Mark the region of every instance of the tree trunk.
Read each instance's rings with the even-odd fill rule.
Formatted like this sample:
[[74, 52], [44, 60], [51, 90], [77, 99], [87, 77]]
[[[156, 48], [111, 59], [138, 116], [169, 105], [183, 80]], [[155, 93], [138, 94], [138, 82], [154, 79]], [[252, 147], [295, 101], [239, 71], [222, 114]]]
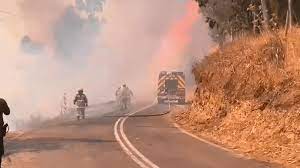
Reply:
[[255, 10], [253, 10], [252, 13], [253, 19], [252, 24], [253, 22], [253, 33], [256, 34], [257, 32], [258, 25], [257, 14]]
[[292, 28], [293, 21], [292, 12], [292, 0], [288, 0], [288, 7], [289, 15], [288, 13], [289, 17], [288, 15], [289, 19], [289, 28]]
[[263, 16], [263, 21], [264, 29], [267, 30], [269, 29], [269, 19], [270, 21], [269, 17], [267, 4], [266, 0], [261, 0], [261, 4]]
[[287, 36], [289, 27], [289, 10], [287, 10], [286, 17], [285, 30], [285, 36]]

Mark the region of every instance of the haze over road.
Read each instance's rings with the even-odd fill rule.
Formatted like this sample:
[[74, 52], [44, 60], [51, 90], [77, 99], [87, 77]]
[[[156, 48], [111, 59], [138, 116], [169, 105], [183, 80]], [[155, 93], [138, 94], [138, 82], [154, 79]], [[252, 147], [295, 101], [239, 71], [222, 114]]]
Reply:
[[[143, 109], [146, 105], [140, 104], [125, 113], [139, 112], [129, 117], [121, 112], [112, 108], [102, 108], [109, 105], [100, 105], [94, 108], [87, 120], [78, 122], [69, 120], [64, 121], [47, 123], [40, 128], [30, 131], [19, 137], [8, 141], [5, 160], [5, 167], [14, 168], [95, 168], [103, 167], [108, 168], [137, 168], [141, 167], [146, 168], [158, 167], [165, 168], [180, 168], [184, 167], [189, 168], [262, 168], [267, 167], [262, 164], [255, 161], [240, 159], [229, 153], [210, 145], [197, 140], [181, 132], [175, 127], [170, 119], [170, 114], [167, 114], [168, 108], [165, 106], [156, 105]], [[137, 111], [139, 109], [143, 110]]]

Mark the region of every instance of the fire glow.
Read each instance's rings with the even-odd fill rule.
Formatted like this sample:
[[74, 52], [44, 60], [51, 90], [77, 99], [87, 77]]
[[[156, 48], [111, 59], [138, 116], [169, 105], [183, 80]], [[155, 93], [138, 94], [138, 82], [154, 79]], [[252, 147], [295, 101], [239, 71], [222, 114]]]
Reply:
[[193, 25], [197, 22], [200, 17], [199, 10], [197, 3], [193, 1], [189, 1], [191, 2], [187, 3], [185, 15], [181, 19], [177, 21], [173, 24], [171, 25], [164, 38], [163, 36], [161, 46], [159, 49], [157, 53], [154, 57], [154, 65], [155, 65], [154, 69], [162, 68], [169, 69], [176, 69], [180, 68], [186, 50], [191, 42], [192, 36], [192, 31]]

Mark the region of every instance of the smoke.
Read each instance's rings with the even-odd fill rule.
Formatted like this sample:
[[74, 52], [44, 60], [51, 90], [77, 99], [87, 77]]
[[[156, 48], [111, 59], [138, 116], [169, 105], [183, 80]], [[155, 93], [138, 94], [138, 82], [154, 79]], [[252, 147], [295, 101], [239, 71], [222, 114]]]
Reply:
[[20, 46], [24, 53], [25, 52], [31, 54], [40, 54], [43, 50], [43, 45], [35, 42], [31, 40], [32, 39], [28, 36], [26, 35], [22, 38], [21, 42], [21, 46]]
[[161, 67], [171, 69], [177, 69], [181, 67], [182, 66], [182, 62], [185, 58], [183, 56], [188, 48], [188, 46], [191, 42], [192, 36], [192, 29], [194, 25], [198, 20], [199, 19], [198, 6], [196, 2], [192, 1], [190, 1], [190, 2], [186, 4], [186, 12], [182, 18], [178, 20], [174, 23], [163, 37], [161, 42], [160, 49], [159, 49], [157, 54], [154, 58], [156, 59], [154, 63], [155, 66], [158, 66], [154, 69], [160, 69]]
[[[66, 58], [75, 59], [83, 55], [89, 55], [94, 46], [96, 37], [97, 37], [101, 29], [102, 19], [100, 15], [104, 4], [104, 0], [77, 0], [72, 3], [72, 1], [51, 1], [49, 0], [44, 2], [37, 0], [25, 0], [27, 1], [18, 2], [21, 10], [21, 14], [25, 19], [24, 25], [28, 35], [24, 36], [37, 42], [43, 43], [49, 47], [55, 53], [54, 55]], [[36, 47], [30, 47], [28, 48], [34, 50]]]
[[161, 69], [172, 70], [184, 71], [186, 64], [184, 64], [191, 60], [187, 60], [192, 56], [187, 55], [188, 48], [191, 43], [193, 34], [192, 30], [194, 26], [199, 20], [200, 17], [197, 3], [193, 1], [189, 1], [189, 2], [185, 4], [185, 14], [179, 19], [172, 23], [169, 29], [163, 37], [161, 41], [160, 47], [158, 51], [154, 56], [154, 60], [150, 69], [151, 72], [155, 72], [154, 75], [154, 80]]
[[[198, 5], [196, 1], [189, 1], [185, 3], [184, 2], [185, 12], [179, 19], [172, 23], [165, 35], [162, 36], [161, 43], [157, 53], [155, 53], [153, 61], [150, 67], [150, 71], [153, 75], [152, 81], [156, 82], [156, 78], [158, 73], [162, 70], [174, 70], [181, 71], [185, 72], [186, 76], [186, 83], [189, 96], [193, 90], [194, 80], [191, 72], [193, 64], [197, 61], [203, 56], [207, 54], [207, 49], [211, 47], [212, 44], [207, 37], [207, 30], [203, 25], [205, 24], [202, 19], [200, 13]], [[154, 82], [151, 86], [155, 86]]]
[[[115, 89], [125, 83], [134, 91], [136, 99], [153, 99], [156, 92], [156, 85], [157, 73], [161, 70], [179, 69], [188, 72], [192, 62], [205, 54], [211, 45], [211, 41], [208, 35], [206, 27], [194, 3], [187, 0], [129, 0], [125, 1], [109, 0], [104, 1], [96, 0], [18, 0], [15, 6], [8, 2], [0, 0], [1, 7], [8, 6], [7, 10], [16, 10], [17, 17], [7, 19], [2, 23], [3, 27], [0, 27], [2, 59], [0, 66], [3, 81], [0, 88], [0, 95], [7, 99], [12, 109], [12, 115], [9, 119], [13, 124], [21, 120], [29, 120], [31, 115], [40, 115], [46, 118], [56, 116], [59, 112], [60, 102], [64, 93], [67, 93], [70, 103], [78, 88], [84, 88], [91, 104], [110, 100], [114, 98]], [[28, 43], [30, 51], [35, 44], [42, 46], [39, 52], [28, 52]], [[21, 46], [25, 36], [25, 42], [26, 50]]]
[[43, 1], [37, 0], [14, 0], [15, 5], [16, 3], [18, 21], [22, 22], [22, 27], [20, 31], [24, 31], [24, 34], [29, 36], [33, 40], [47, 45], [53, 47], [53, 31], [56, 21], [60, 19], [62, 14], [71, 3], [72, 5], [72, 0], [47, 0]]

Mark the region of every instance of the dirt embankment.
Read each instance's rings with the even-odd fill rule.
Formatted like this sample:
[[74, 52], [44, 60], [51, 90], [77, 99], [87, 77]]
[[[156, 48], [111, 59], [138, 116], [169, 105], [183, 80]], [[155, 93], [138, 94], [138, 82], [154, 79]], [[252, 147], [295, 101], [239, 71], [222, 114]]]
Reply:
[[295, 29], [286, 38], [281, 32], [274, 34], [268, 34], [258, 37], [249, 37], [236, 41], [213, 53], [208, 56], [200, 63], [195, 66], [193, 72], [198, 85], [193, 103], [187, 110], [176, 116], [177, 122], [183, 126], [200, 135], [223, 144], [231, 148], [237, 149], [249, 156], [261, 160], [280, 164], [284, 167], [293, 168], [300, 167], [300, 29]]

